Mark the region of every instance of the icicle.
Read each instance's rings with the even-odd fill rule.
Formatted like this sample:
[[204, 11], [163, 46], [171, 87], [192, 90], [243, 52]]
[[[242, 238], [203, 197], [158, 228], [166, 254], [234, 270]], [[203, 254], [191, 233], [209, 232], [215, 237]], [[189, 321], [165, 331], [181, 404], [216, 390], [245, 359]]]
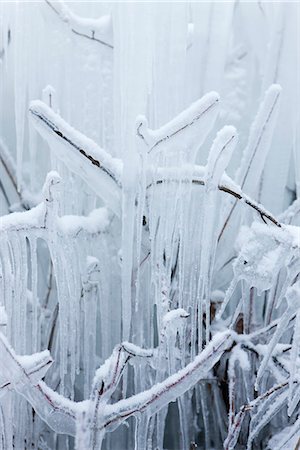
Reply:
[[[235, 127], [227, 126], [219, 131], [210, 151], [206, 168], [205, 177], [205, 189], [203, 214], [204, 214], [202, 226], [200, 273], [200, 282], [199, 293], [200, 305], [205, 301], [206, 327], [206, 343], [210, 341], [210, 289], [212, 270], [214, 263], [214, 259], [217, 241], [216, 236], [216, 209], [218, 190], [218, 186], [221, 177], [230, 160], [237, 141], [237, 137]], [[198, 340], [198, 349], [202, 348], [202, 337], [199, 333]], [[200, 306], [199, 317], [202, 323], [202, 306]]]
[[255, 389], [258, 390], [259, 383], [263, 376], [269, 360], [276, 345], [284, 332], [285, 332], [290, 319], [300, 306], [299, 291], [300, 281], [287, 290], [286, 298], [288, 306], [286, 310], [280, 319], [275, 332], [268, 346], [267, 352], [263, 359], [261, 363], [258, 371], [255, 385]]
[[22, 169], [24, 145], [26, 111], [27, 79], [27, 55], [28, 45], [26, 45], [26, 37], [29, 34], [25, 32], [28, 21], [26, 20], [27, 11], [26, 5], [18, 3], [15, 4], [16, 12], [16, 24], [14, 40], [15, 44], [15, 77], [14, 81], [15, 97], [15, 126], [16, 134], [17, 156], [17, 176], [18, 190], [20, 193], [22, 186]]
[[279, 100], [281, 92], [281, 86], [273, 84], [266, 92], [264, 99], [261, 105], [252, 125], [247, 146], [244, 152], [241, 164], [237, 177], [237, 182], [246, 193], [255, 198], [257, 197], [259, 183], [266, 158], [270, 147], [278, 113], [279, 105]]
[[37, 243], [35, 238], [29, 240], [30, 245], [31, 267], [31, 281], [32, 303], [33, 314], [32, 321], [32, 334], [31, 343], [33, 352], [37, 352], [39, 348], [38, 329], [38, 307], [37, 278]]
[[150, 417], [147, 413], [144, 413], [140, 414], [136, 414], [136, 419], [135, 440], [135, 445], [134, 449], [137, 450], [147, 450], [147, 446], [148, 428]]
[[100, 268], [98, 259], [90, 256], [87, 259], [86, 273], [83, 279], [83, 303], [84, 301], [83, 309], [84, 313], [83, 344], [83, 367], [85, 376], [84, 383], [84, 398], [88, 397], [95, 371], [96, 343], [97, 329], [96, 331], [97, 319], [97, 285], [99, 284]]
[[262, 404], [257, 406], [257, 411], [252, 415], [251, 419], [250, 428], [247, 445], [247, 450], [251, 450], [253, 440], [259, 432], [276, 414], [285, 404], [288, 394], [287, 389], [280, 389], [269, 396]]

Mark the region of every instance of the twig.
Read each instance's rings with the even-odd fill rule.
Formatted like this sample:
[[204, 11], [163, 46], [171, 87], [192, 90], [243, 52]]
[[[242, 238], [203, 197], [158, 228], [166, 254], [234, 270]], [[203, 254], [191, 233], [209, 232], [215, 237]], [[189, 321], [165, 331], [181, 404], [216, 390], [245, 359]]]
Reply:
[[116, 423], [120, 424], [125, 420], [137, 412], [141, 413], [147, 409], [151, 415], [155, 413], [188, 390], [199, 379], [203, 377], [203, 373], [207, 373], [219, 360], [224, 352], [232, 345], [233, 339], [230, 332], [224, 332], [221, 336], [213, 338], [206, 348], [189, 364], [175, 374], [170, 376], [163, 382], [159, 383], [143, 393], [134, 395], [128, 399], [121, 400], [113, 405], [108, 405], [104, 412], [105, 416], [105, 421], [103, 428], [115, 427]]
[[[99, 196], [111, 207], [115, 214], [120, 215], [121, 203], [121, 183], [122, 163], [119, 159], [114, 158], [92, 140], [73, 128], [42, 101], [37, 100], [30, 103], [29, 112], [34, 121], [34, 125], [43, 138], [48, 142], [52, 150], [56, 153], [57, 157], [65, 163], [69, 169], [82, 178], [94, 191]], [[51, 145], [53, 142], [54, 137], [60, 145]]]
[[249, 403], [242, 405], [239, 411], [236, 415], [234, 421], [232, 425], [229, 429], [228, 435], [224, 443], [224, 449], [227, 450], [233, 449], [238, 438], [242, 424], [244, 420], [246, 413], [250, 412], [259, 402], [267, 398], [274, 393], [288, 387], [288, 381], [286, 381], [273, 387]]
[[2, 192], [6, 203], [8, 208], [11, 206], [10, 202], [5, 189], [1, 180], [0, 181], [0, 188]]
[[[148, 128], [146, 117], [140, 115], [137, 119], [137, 124], [136, 131], [137, 137], [143, 141], [147, 147], [147, 152], [150, 153], [164, 143], [171, 140], [173, 148], [175, 142], [175, 138], [185, 132], [189, 129], [192, 130], [198, 122], [202, 123], [201, 119], [206, 119], [210, 118], [210, 124], [205, 123], [205, 126], [201, 133], [195, 133], [194, 131], [190, 131], [190, 134], [185, 133], [185, 138], [184, 147], [190, 147], [194, 145], [200, 146], [206, 135], [209, 131], [215, 120], [215, 114], [219, 101], [219, 95], [215, 92], [210, 92], [197, 101], [193, 103], [186, 109], [179, 114], [173, 119], [158, 129], [154, 130]], [[179, 144], [182, 149], [182, 142]]]
[[[110, 22], [110, 18], [105, 16], [97, 20], [81, 18], [71, 11], [64, 2], [56, 1], [45, 0], [45, 2], [60, 19], [69, 26], [72, 32], [77, 35], [93, 41], [105, 46], [108, 48], [113, 49], [113, 45], [109, 41], [109, 36], [107, 40], [101, 39], [94, 35], [98, 32], [102, 35], [108, 35], [110, 31], [108, 27], [111, 27]], [[83, 31], [79, 31], [81, 27]]]
[[[256, 211], [260, 216], [262, 220], [267, 219], [275, 225], [280, 228], [282, 227], [281, 223], [269, 212], [261, 205], [253, 200], [242, 192], [237, 192], [232, 188], [221, 183], [218, 187], [219, 190], [228, 194], [234, 197], [238, 200], [242, 201]], [[154, 183], [158, 185], [160, 184], [172, 182], [179, 182], [178, 179], [161, 179], [157, 180], [153, 183], [149, 184], [147, 187], [148, 188], [152, 187]], [[192, 179], [191, 184], [205, 186], [204, 180], [200, 179]], [[189, 181], [184, 179], [179, 181], [182, 182], [187, 182]]]
[[[269, 123], [272, 117], [276, 111], [275, 106], [278, 110], [278, 101], [280, 97], [281, 89], [278, 85], [272, 85], [266, 93], [264, 101], [261, 105], [257, 115], [254, 120], [249, 138], [248, 145], [245, 151], [246, 153], [242, 162], [242, 165], [240, 171], [244, 169], [244, 173], [241, 174], [241, 178], [240, 182], [241, 186], [241, 189], [243, 189], [252, 166], [259, 149], [260, 149], [263, 142], [263, 137], [268, 128]], [[272, 97], [274, 93], [276, 94], [273, 99], [272, 103], [269, 107], [268, 113], [264, 122], [259, 131], [258, 137], [255, 138], [255, 144], [252, 149], [248, 163], [247, 168], [243, 167], [243, 163], [248, 155], [247, 151], [249, 147], [251, 151], [251, 143], [253, 139], [252, 134], [256, 131], [257, 122], [260, 118], [268, 104], [269, 97]], [[237, 202], [235, 202], [232, 206], [225, 221], [218, 237], [218, 241], [220, 240], [229, 221], [235, 209]]]
[[[214, 337], [207, 347], [187, 366], [141, 394], [137, 394], [127, 399], [119, 401], [112, 405], [107, 404], [119, 381], [125, 366], [131, 357], [137, 357], [152, 356], [151, 352], [139, 348], [131, 344], [125, 343], [116, 347], [111, 356], [96, 373], [93, 389], [93, 393], [90, 401], [76, 402], [67, 399], [56, 393], [42, 381], [32, 382], [31, 377], [26, 371], [23, 366], [21, 357], [19, 358], [10, 347], [4, 336], [0, 332], [0, 349], [7, 364], [5, 365], [12, 380], [12, 387], [27, 399], [41, 418], [56, 432], [75, 436], [77, 419], [79, 410], [88, 412], [93, 404], [92, 416], [89, 415], [89, 427], [92, 432], [92, 440], [95, 440], [97, 432], [106, 431], [119, 425], [125, 420], [137, 412], [142, 412], [147, 409], [153, 414], [185, 392], [208, 372], [219, 360], [225, 351], [232, 347], [233, 337], [231, 333], [227, 331]], [[103, 401], [101, 414], [97, 414], [99, 408]], [[45, 371], [43, 366], [40, 370], [41, 374]], [[0, 371], [5, 369], [0, 366]]]

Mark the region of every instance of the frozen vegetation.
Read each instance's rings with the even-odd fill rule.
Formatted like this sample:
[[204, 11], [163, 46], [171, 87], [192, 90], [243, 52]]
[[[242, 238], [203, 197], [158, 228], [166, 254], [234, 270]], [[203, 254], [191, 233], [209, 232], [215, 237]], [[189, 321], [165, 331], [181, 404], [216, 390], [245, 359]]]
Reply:
[[221, 2], [70, 2], [42, 0], [38, 2], [0, 2], [0, 450], [223, 450], [294, 450], [300, 447], [300, 147], [299, 80], [300, 4], [296, 2], [243, 1]]

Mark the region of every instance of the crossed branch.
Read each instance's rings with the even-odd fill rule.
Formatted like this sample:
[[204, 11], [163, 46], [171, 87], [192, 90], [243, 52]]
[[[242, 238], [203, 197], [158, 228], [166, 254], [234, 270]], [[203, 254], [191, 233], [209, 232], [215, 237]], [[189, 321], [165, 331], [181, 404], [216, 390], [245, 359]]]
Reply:
[[94, 450], [106, 431], [111, 431], [137, 412], [141, 413], [145, 411], [151, 416], [187, 391], [213, 368], [223, 355], [233, 344], [233, 335], [229, 330], [216, 335], [202, 352], [187, 366], [146, 391], [118, 401], [112, 404], [108, 404], [117, 387], [126, 366], [132, 358], [153, 358], [153, 350], [148, 351], [128, 343], [120, 344], [113, 350], [112, 354], [96, 372], [92, 388], [90, 399], [80, 402], [75, 402], [67, 399], [55, 392], [41, 380], [53, 361], [48, 351], [33, 355], [31, 359], [16, 355], [4, 335], [0, 332], [0, 349], [1, 361], [0, 374], [5, 380], [0, 389], [0, 395], [12, 389], [21, 394], [30, 403], [37, 413], [55, 432], [76, 436], [76, 424], [78, 417], [84, 414], [87, 420], [90, 442]]

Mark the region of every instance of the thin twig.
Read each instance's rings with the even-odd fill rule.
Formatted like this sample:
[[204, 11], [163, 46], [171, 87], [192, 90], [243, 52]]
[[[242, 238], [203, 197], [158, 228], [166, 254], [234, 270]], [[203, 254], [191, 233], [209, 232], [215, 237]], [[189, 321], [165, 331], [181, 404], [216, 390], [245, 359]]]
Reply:
[[[242, 192], [237, 192], [231, 188], [222, 184], [218, 186], [219, 190], [228, 194], [234, 197], [238, 200], [242, 201], [256, 211], [260, 216], [262, 220], [267, 219], [275, 225], [280, 228], [282, 227], [281, 223], [269, 212], [265, 209], [258, 203], [253, 200]], [[158, 185], [169, 182], [179, 182], [175, 179], [161, 179], [154, 182]], [[204, 186], [205, 184], [204, 180], [196, 179], [192, 179], [191, 184]], [[155, 183], [152, 183], [147, 186], [147, 189], [151, 187]], [[182, 183], [186, 180], [181, 180]]]
[[[77, 35], [88, 39], [94, 41], [111, 49], [113, 49], [113, 45], [108, 42], [105, 41], [96, 37], [95, 36], [95, 30], [91, 29], [88, 32], [89, 34], [84, 33], [79, 31], [75, 29], [71, 22], [70, 17], [64, 16], [62, 14], [57, 7], [57, 4], [55, 7], [53, 1], [45, 0], [46, 3], [59, 18], [70, 27], [70, 29], [73, 33]], [[73, 17], [73, 21], [77, 22], [77, 16], [70, 12], [71, 13]], [[69, 13], [69, 11], [66, 5], [64, 3], [64, 7]]]

